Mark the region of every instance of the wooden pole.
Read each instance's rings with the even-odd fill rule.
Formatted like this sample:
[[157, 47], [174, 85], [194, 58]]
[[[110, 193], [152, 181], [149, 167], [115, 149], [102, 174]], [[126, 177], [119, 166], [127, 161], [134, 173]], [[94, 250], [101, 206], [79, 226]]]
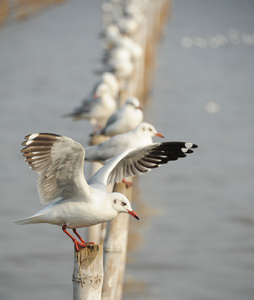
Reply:
[[[118, 226], [118, 231], [120, 230], [121, 231], [122, 239], [122, 249], [120, 257], [120, 262], [118, 270], [118, 275], [116, 285], [115, 297], [114, 300], [120, 300], [122, 299], [123, 289], [124, 278], [126, 266], [127, 254], [128, 239], [129, 233], [129, 222], [130, 216], [127, 214], [120, 214], [119, 217], [118, 223], [120, 223]], [[135, 189], [135, 187], [126, 189], [126, 188], [123, 183], [120, 183], [116, 185], [114, 190], [117, 192], [123, 192], [124, 190], [124, 193], [128, 198], [132, 203], [133, 192], [133, 189]], [[132, 220], [135, 221], [137, 220]]]
[[[102, 300], [114, 300], [121, 299], [123, 282], [125, 267], [127, 248], [128, 237], [129, 219], [129, 214], [119, 214], [116, 218], [111, 221], [108, 232], [108, 237], [105, 248], [105, 274], [102, 293]], [[132, 188], [126, 188], [124, 183], [119, 183], [115, 185], [114, 191], [122, 193], [131, 201], [132, 192]]]
[[[87, 239], [89, 242], [92, 241], [96, 244], [103, 244], [105, 238], [106, 232], [105, 228], [105, 224], [99, 224], [89, 227], [88, 232], [88, 239]], [[109, 138], [108, 137], [100, 135], [98, 136], [92, 136], [89, 143], [91, 145], [96, 145], [101, 143], [107, 140]], [[93, 162], [92, 165], [91, 176], [97, 172], [102, 166], [102, 164], [98, 162]]]
[[[88, 236], [87, 241], [90, 242], [92, 241], [93, 242], [96, 244], [100, 244], [101, 242], [101, 232], [102, 224], [98, 224], [96, 225], [90, 226], [88, 229]], [[91, 176], [97, 172], [102, 166], [102, 164], [97, 162], [94, 162], [92, 165]]]
[[73, 300], [101, 300], [101, 292], [103, 281], [103, 245], [89, 245], [77, 252], [75, 248], [74, 258], [73, 283]]

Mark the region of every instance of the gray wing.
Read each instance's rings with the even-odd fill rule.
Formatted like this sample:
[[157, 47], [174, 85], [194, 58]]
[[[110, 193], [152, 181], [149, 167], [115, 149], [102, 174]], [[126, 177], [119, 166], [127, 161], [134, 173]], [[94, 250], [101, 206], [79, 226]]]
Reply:
[[106, 128], [117, 121], [120, 117], [117, 111], [116, 113], [115, 113], [109, 117], [109, 118], [104, 128], [103, 129], [102, 127], [101, 134], [105, 134], [105, 132]]
[[96, 99], [93, 98], [93, 95], [90, 95], [83, 100], [81, 105], [75, 108], [72, 113], [70, 113], [63, 116], [66, 117], [72, 117], [77, 118], [82, 117], [82, 114], [89, 113], [94, 105], [96, 104]]
[[80, 114], [90, 112], [93, 106], [98, 102], [97, 98], [94, 98], [93, 95], [89, 95], [91, 96], [86, 97], [82, 102], [81, 106], [75, 109], [73, 113]]
[[89, 184], [101, 184], [106, 187], [110, 183], [112, 184], [120, 182], [123, 178], [127, 177], [131, 177], [142, 174], [160, 166], [161, 164], [165, 164], [171, 161], [177, 160], [178, 158], [185, 157], [187, 153], [191, 153], [193, 152], [192, 148], [197, 148], [197, 145], [191, 143], [179, 142], [167, 142], [163, 143], [154, 143], [150, 145], [133, 149], [128, 150], [124, 152], [113, 158], [108, 162], [98, 171], [94, 175], [89, 181]]
[[35, 133], [37, 134], [32, 134], [25, 137], [26, 141], [21, 144], [26, 147], [21, 150], [26, 161], [31, 168], [33, 170], [39, 174], [38, 184], [37, 186], [41, 202], [45, 204], [50, 202], [60, 197], [65, 198], [70, 197], [74, 198], [81, 195], [85, 197], [89, 192], [89, 188], [85, 180], [83, 171], [84, 157], [84, 148], [78, 143], [69, 138], [58, 135], [45, 133]]

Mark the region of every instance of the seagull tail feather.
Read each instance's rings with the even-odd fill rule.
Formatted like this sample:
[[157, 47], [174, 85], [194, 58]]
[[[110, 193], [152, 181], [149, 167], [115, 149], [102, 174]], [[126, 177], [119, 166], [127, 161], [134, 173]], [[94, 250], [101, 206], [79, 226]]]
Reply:
[[31, 224], [42, 223], [41, 216], [42, 215], [35, 215], [37, 216], [33, 216], [21, 219], [15, 221], [16, 224], [20, 225]]

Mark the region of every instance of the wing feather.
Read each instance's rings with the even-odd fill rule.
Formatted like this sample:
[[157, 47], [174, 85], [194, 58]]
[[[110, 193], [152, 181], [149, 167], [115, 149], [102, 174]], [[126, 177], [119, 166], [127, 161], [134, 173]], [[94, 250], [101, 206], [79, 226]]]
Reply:
[[21, 150], [26, 161], [31, 168], [33, 170], [39, 174], [38, 182], [37, 186], [41, 202], [45, 204], [50, 202], [58, 198], [64, 198], [73, 197], [86, 194], [89, 189], [84, 177], [83, 171], [84, 157], [85, 153], [83, 147], [78, 143], [67, 137], [54, 134], [42, 133], [37, 134], [32, 134], [25, 137], [25, 141], [21, 144], [26, 147]]
[[179, 142], [167, 142], [163, 143], [155, 143], [145, 146], [127, 150], [118, 155], [110, 160], [89, 180], [89, 184], [100, 184], [106, 186], [111, 183], [119, 182], [125, 177], [130, 177], [142, 174], [169, 162], [169, 161], [173, 161], [186, 156], [186, 153], [192, 153], [191, 148], [197, 148], [197, 145], [191, 143]]

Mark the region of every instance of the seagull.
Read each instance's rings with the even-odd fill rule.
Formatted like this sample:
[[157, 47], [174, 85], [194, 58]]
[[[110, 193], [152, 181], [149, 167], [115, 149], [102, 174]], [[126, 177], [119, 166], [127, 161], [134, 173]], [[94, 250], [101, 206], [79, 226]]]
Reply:
[[[90, 161], [96, 161], [105, 164], [109, 160], [118, 154], [128, 149], [134, 148], [147, 145], [153, 143], [152, 137], [157, 136], [163, 138], [165, 137], [155, 129], [153, 125], [143, 122], [134, 129], [125, 133], [115, 135], [104, 142], [97, 145], [95, 145], [85, 148], [85, 160]], [[128, 189], [130, 187], [134, 184], [125, 178], [121, 181], [123, 181]]]
[[103, 60], [106, 65], [113, 67], [115, 66], [116, 62], [129, 61], [132, 59], [130, 50], [123, 46], [118, 46], [104, 53], [105, 58], [104, 56]]
[[101, 129], [105, 125], [109, 118], [115, 111], [117, 106], [115, 100], [112, 96], [108, 85], [104, 83], [100, 83], [94, 91], [93, 95], [88, 97], [83, 101], [82, 105], [76, 108], [72, 113], [65, 115], [65, 117], [72, 117], [76, 120], [82, 119], [86, 119], [90, 121], [94, 128], [94, 133], [97, 132], [97, 129]]
[[110, 136], [115, 136], [113, 135], [124, 133], [129, 131], [132, 130], [143, 121], [143, 111], [141, 107], [140, 108], [140, 103], [138, 99], [135, 97], [131, 97], [126, 100], [126, 101], [124, 105], [109, 118], [105, 126], [101, 131], [100, 134]]
[[113, 44], [114, 46], [121, 35], [118, 27], [116, 24], [110, 23], [112, 24], [107, 25], [103, 30], [100, 35], [103, 44], [105, 49], [109, 49], [112, 48]]
[[111, 95], [114, 99], [116, 99], [118, 98], [119, 90], [119, 84], [116, 77], [113, 73], [108, 72], [104, 72], [101, 77], [101, 78], [95, 85], [92, 91], [92, 94], [96, 94], [96, 91], [98, 87], [101, 83], [105, 83], [109, 87]]
[[143, 54], [143, 51], [141, 46], [135, 42], [130, 37], [126, 36], [121, 36], [116, 40], [115, 45], [115, 49], [125, 49], [129, 51], [131, 57], [130, 58], [131, 60], [135, 60], [140, 59]]
[[[133, 149], [127, 150], [116, 156], [109, 161], [101, 168], [87, 181], [84, 176], [83, 168], [84, 164], [85, 151], [81, 144], [68, 137], [49, 133], [34, 133], [26, 136], [22, 145], [25, 146], [21, 151], [31, 169], [38, 173], [39, 176], [37, 186], [41, 202], [48, 205], [32, 216], [15, 221], [18, 224], [26, 224], [47, 223], [60, 226], [65, 234], [71, 238], [77, 251], [87, 246], [87, 244], [81, 237], [76, 230], [78, 228], [86, 227], [105, 222], [110, 221], [120, 213], [127, 213], [139, 220], [137, 213], [133, 210], [127, 197], [120, 193], [114, 192], [110, 194], [107, 190], [107, 186], [116, 182], [120, 182], [122, 178], [141, 174], [168, 162], [186, 156], [187, 153], [193, 153], [192, 149], [198, 146], [192, 143], [176, 142], [154, 143], [149, 145]], [[72, 229], [77, 238], [76, 238], [66, 229]]]
[[97, 145], [90, 146], [85, 148], [85, 161], [96, 161], [104, 164], [108, 161], [115, 156], [128, 149], [135, 148], [148, 145], [153, 143], [152, 137], [157, 136], [163, 138], [165, 137], [155, 129], [153, 125], [145, 122], [142, 122], [134, 129], [125, 133], [115, 135], [104, 142]]
[[[134, 71], [134, 65], [131, 59], [119, 59], [113, 56], [111, 56], [110, 59], [104, 67], [94, 71], [96, 72], [94, 73], [101, 74], [107, 72], [113, 73], [116, 77], [118, 81], [121, 88], [119, 89], [123, 88], [124, 84], [120, 82], [123, 80], [126, 80], [130, 78]], [[105, 59], [106, 60], [107, 60], [106, 56]]]

